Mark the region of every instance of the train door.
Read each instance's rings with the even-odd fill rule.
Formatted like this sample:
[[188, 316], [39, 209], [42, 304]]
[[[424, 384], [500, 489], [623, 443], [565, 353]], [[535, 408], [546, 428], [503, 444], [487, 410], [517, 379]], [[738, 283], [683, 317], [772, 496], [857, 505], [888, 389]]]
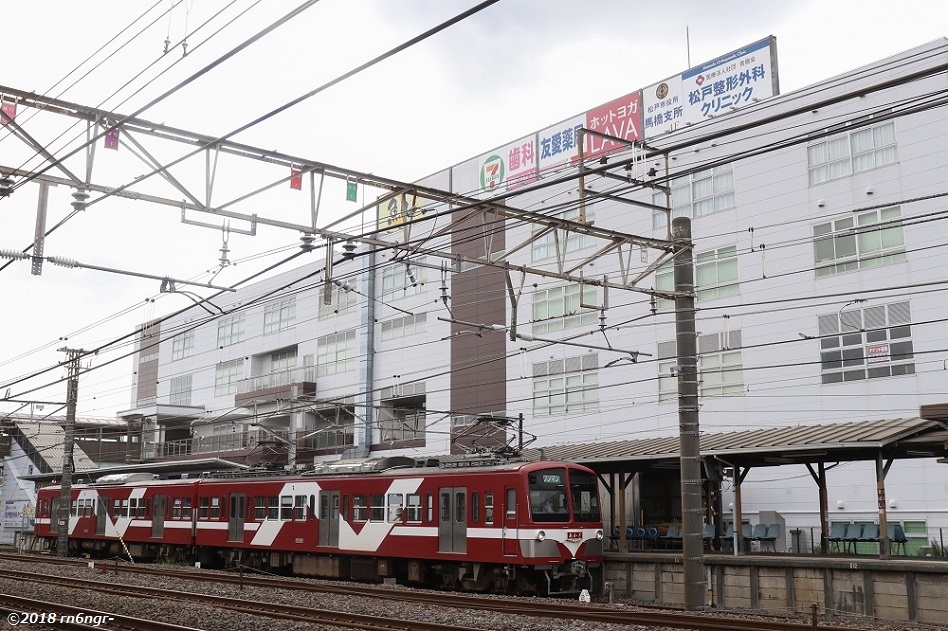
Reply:
[[319, 519], [318, 546], [323, 547], [339, 548], [339, 518], [340, 496], [339, 491], [319, 491]]
[[155, 495], [153, 504], [152, 527], [151, 536], [154, 538], [159, 538], [163, 537], [165, 510], [165, 503], [166, 497], [163, 495]]
[[439, 489], [440, 504], [439, 509], [439, 552], [456, 553], [466, 553], [466, 506], [467, 492], [465, 487], [449, 487]]
[[510, 487], [505, 487], [504, 516], [504, 520], [502, 532], [503, 548], [504, 555], [515, 555], [519, 552], [517, 511], [516, 498], [516, 488]]
[[105, 526], [108, 515], [106, 499], [100, 496], [96, 497], [96, 535], [105, 535]]
[[242, 542], [244, 538], [245, 499], [244, 493], [232, 493], [229, 497], [228, 532], [228, 541]]

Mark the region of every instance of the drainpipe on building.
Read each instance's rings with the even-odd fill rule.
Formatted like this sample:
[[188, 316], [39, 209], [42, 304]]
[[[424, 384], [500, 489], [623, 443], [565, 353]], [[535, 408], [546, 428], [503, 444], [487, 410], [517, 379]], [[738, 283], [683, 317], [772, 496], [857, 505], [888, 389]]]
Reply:
[[364, 294], [367, 298], [366, 307], [362, 310], [360, 352], [362, 359], [360, 363], [360, 375], [361, 391], [356, 399], [356, 409], [363, 409], [361, 428], [357, 433], [357, 445], [354, 451], [357, 457], [368, 458], [373, 438], [372, 428], [375, 422], [374, 395], [374, 349], [375, 327], [375, 276], [376, 254], [374, 250], [370, 250], [363, 258], [363, 280]]

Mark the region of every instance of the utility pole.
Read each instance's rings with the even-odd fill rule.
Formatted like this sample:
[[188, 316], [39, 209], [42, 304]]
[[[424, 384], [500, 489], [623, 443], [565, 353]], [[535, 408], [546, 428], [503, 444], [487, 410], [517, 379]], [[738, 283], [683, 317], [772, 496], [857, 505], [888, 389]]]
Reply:
[[678, 217], [672, 221], [672, 238], [680, 249], [676, 255], [674, 267], [678, 380], [683, 557], [684, 583], [684, 604], [686, 610], [702, 609], [705, 603], [705, 576], [703, 560], [702, 505], [702, 488], [698, 404], [697, 348], [695, 318], [694, 275], [690, 217]]
[[66, 421], [64, 429], [64, 449], [61, 482], [61, 489], [58, 516], [57, 545], [57, 556], [64, 557], [68, 555], [68, 543], [72, 477], [74, 466], [73, 458], [76, 421], [76, 412], [78, 393], [78, 377], [80, 366], [80, 360], [85, 352], [83, 349], [71, 349], [64, 347], [57, 350], [66, 353], [68, 358], [67, 402]]

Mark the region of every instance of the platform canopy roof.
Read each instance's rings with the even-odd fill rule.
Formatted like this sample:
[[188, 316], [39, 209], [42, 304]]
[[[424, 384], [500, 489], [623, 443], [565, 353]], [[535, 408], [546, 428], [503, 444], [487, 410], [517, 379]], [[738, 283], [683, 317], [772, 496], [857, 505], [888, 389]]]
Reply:
[[[922, 458], [928, 457], [945, 458], [948, 454], [948, 422], [921, 418], [892, 419], [832, 424], [817, 424], [757, 429], [718, 433], [702, 433], [700, 440], [701, 458], [717, 458], [728, 463], [744, 467], [865, 460], [875, 460], [879, 454], [885, 459]], [[643, 470], [654, 468], [678, 468], [680, 438], [676, 436], [617, 441], [553, 446], [528, 450], [524, 455], [531, 459], [563, 460], [583, 464], [601, 473]]]

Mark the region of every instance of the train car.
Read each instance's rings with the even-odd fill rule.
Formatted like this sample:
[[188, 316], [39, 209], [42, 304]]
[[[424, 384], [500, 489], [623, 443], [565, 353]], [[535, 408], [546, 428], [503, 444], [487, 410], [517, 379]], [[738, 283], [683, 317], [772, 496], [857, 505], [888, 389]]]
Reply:
[[[69, 523], [70, 551], [199, 562], [206, 566], [242, 565], [326, 577], [376, 581], [388, 578], [405, 583], [475, 591], [553, 594], [571, 594], [601, 588], [603, 530], [597, 479], [591, 469], [564, 462], [512, 462], [475, 466], [416, 466], [410, 459], [388, 458], [380, 460], [326, 465], [310, 474], [251, 477], [208, 477], [180, 480], [138, 480], [107, 477], [92, 485], [72, 487]], [[40, 490], [35, 536], [54, 548], [60, 488], [53, 486]]]

